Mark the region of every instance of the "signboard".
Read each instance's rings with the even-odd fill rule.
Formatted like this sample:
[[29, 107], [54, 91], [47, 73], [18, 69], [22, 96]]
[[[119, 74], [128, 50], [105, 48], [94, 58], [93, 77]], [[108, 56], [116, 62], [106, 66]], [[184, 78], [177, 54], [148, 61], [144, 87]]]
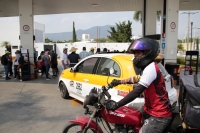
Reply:
[[162, 33], [162, 38], [165, 38], [165, 33]]
[[162, 43], [165, 43], [165, 38], [162, 38]]
[[171, 22], [170, 26], [173, 31], [176, 27], [176, 23], [175, 22]]
[[163, 20], [166, 20], [166, 15], [163, 15]]
[[28, 53], [28, 49], [21, 49], [21, 53], [24, 54]]
[[24, 31], [29, 31], [30, 27], [28, 25], [24, 25], [23, 28]]
[[162, 48], [165, 49], [165, 43], [162, 43]]

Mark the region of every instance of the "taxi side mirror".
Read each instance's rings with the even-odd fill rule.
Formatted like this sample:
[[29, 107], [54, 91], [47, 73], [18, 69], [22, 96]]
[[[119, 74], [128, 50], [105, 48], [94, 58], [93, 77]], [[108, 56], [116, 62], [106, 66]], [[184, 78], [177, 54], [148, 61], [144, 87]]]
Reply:
[[74, 72], [74, 68], [72, 66], [70, 69], [70, 72]]

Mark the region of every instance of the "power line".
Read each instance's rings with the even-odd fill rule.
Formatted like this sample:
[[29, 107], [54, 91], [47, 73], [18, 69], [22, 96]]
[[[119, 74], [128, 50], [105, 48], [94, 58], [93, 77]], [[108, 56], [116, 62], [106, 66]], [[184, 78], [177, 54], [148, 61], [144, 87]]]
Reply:
[[187, 39], [188, 37], [187, 42], [187, 52], [188, 50], [189, 41], [189, 37], [190, 23], [190, 13], [192, 15], [197, 13], [199, 12], [184, 12], [179, 15], [184, 14], [188, 14], [188, 30]]

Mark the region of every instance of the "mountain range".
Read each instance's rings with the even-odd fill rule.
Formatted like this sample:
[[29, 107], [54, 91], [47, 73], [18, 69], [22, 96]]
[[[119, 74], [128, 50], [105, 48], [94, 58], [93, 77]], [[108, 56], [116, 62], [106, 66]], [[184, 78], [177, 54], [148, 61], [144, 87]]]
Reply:
[[[98, 26], [98, 30], [97, 31], [97, 26], [89, 28], [89, 29], [84, 30], [78, 29], [80, 30], [76, 30], [77, 39], [80, 40], [82, 40], [82, 34], [89, 34], [89, 38], [92, 39], [97, 38], [97, 32], [98, 34], [98, 38], [106, 38], [108, 37], [106, 36], [111, 34], [107, 31], [109, 30], [110, 32], [110, 27], [115, 27], [116, 29], [116, 26], [110, 25], [107, 25], [103, 26]], [[61, 33], [45, 33], [45, 38], [47, 38], [54, 41], [59, 41], [57, 40], [61, 41], [68, 40], [66, 41], [71, 40], [72, 40], [72, 32], [63, 32]]]

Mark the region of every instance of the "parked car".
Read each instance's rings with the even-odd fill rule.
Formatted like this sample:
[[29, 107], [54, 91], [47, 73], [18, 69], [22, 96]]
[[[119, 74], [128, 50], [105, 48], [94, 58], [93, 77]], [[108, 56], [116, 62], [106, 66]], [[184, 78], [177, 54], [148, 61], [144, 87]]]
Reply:
[[[72, 68], [64, 70], [61, 74], [59, 80], [58, 85], [62, 98], [66, 99], [70, 97], [72, 97], [78, 100], [83, 102], [86, 95], [88, 95], [90, 91], [93, 87], [95, 87], [100, 91], [101, 86], [105, 85], [110, 82], [114, 79], [125, 79], [140, 74], [140, 70], [134, 67], [133, 61], [134, 55], [132, 54], [114, 53], [116, 54], [97, 54], [90, 56], [87, 57], [82, 60]], [[169, 75], [161, 63], [158, 63], [159, 66], [162, 73], [165, 78], [165, 82], [171, 103], [177, 101], [177, 94], [176, 90], [173, 86], [172, 83], [172, 79], [170, 75]], [[121, 85], [109, 90], [110, 95], [111, 94], [113, 100], [118, 101], [124, 97], [126, 95], [133, 89], [133, 85]], [[132, 101], [138, 103], [143, 103], [145, 98], [139, 97]], [[112, 66], [114, 69], [114, 74], [113, 74], [109, 76], [109, 70]]]

